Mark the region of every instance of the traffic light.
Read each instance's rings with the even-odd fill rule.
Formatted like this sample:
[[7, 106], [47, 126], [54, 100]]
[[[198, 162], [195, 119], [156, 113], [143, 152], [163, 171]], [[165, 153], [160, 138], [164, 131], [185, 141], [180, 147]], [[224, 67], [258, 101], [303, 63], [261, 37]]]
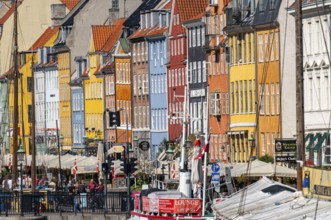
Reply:
[[121, 161], [120, 164], [120, 171], [121, 171], [126, 174], [128, 173], [126, 158], [121, 158], [120, 161]]
[[108, 173], [108, 164], [106, 163], [102, 163], [102, 172], [106, 174]]
[[120, 124], [120, 111], [112, 112], [114, 111], [109, 111], [109, 126], [112, 127], [115, 125], [120, 126], [121, 122]]
[[130, 158], [130, 174], [132, 174], [138, 170], [138, 167], [137, 158]]

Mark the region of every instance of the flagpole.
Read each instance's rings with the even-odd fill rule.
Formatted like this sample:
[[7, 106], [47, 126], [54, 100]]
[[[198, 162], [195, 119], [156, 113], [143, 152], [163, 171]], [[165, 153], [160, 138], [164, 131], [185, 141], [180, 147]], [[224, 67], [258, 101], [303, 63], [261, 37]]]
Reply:
[[[207, 98], [206, 96], [207, 104], [207, 114], [205, 117], [207, 118], [206, 122], [207, 120], [206, 126], [207, 126], [205, 130], [206, 132], [205, 138], [207, 138], [207, 143], [205, 143], [204, 150], [204, 168], [203, 185], [203, 191], [202, 212], [202, 216], [205, 216], [205, 211], [206, 193], [207, 175], [207, 165], [209, 146], [210, 135], [209, 132], [209, 117], [208, 119], [209, 113], [209, 103], [208, 105], [209, 99], [209, 87], [208, 84], [206, 90]], [[203, 113], [202, 116], [203, 117], [204, 117]]]

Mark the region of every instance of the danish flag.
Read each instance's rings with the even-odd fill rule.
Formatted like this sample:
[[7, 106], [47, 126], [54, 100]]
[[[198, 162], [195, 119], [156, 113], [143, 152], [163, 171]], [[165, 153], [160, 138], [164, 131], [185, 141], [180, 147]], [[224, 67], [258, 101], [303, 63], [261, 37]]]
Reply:
[[78, 168], [76, 164], [76, 160], [75, 158], [73, 169], [72, 171], [73, 175], [76, 175], [76, 170], [77, 172]]
[[198, 155], [193, 159], [197, 160], [202, 159], [203, 156], [206, 151], [208, 154], [209, 148], [209, 144], [210, 136], [208, 136], [208, 139], [202, 150], [199, 154], [200, 155]]

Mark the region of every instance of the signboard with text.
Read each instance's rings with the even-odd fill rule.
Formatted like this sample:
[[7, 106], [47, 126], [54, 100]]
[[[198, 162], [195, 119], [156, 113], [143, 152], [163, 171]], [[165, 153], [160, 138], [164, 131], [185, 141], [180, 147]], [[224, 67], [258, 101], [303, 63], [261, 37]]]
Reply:
[[181, 199], [158, 198], [154, 198], [142, 197], [142, 210], [145, 212], [155, 212], [159, 213], [176, 214], [201, 214], [202, 210], [202, 200], [193, 198]]
[[275, 142], [275, 162], [295, 162], [296, 160], [296, 140], [294, 139], [276, 139]]

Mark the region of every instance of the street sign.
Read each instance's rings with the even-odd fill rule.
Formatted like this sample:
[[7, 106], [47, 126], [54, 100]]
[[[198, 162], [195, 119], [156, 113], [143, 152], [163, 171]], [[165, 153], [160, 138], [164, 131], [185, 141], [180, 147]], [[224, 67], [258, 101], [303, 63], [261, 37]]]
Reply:
[[276, 139], [275, 142], [275, 161], [278, 162], [295, 162], [296, 160], [296, 140], [294, 139]]
[[212, 178], [211, 183], [214, 184], [219, 184], [220, 182], [220, 173], [218, 172], [213, 172], [212, 174]]
[[211, 168], [213, 172], [219, 172], [220, 170], [220, 165], [218, 163], [214, 163], [214, 165], [213, 163]]

